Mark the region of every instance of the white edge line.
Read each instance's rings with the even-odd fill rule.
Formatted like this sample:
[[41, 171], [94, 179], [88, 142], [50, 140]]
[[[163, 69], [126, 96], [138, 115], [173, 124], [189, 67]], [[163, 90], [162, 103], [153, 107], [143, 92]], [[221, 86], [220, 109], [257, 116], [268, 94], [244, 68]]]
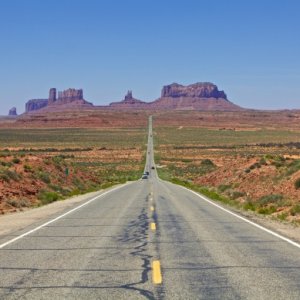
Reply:
[[50, 224], [70, 214], [79, 209], [104, 196], [112, 192], [122, 188], [129, 184], [133, 183], [134, 182], [130, 182], [122, 185], [109, 190], [95, 197], [80, 205], [61, 215], [37, 227], [27, 232], [8, 241], [2, 244], [0, 244], [0, 249], [1, 249], [8, 245], [13, 243], [18, 240], [22, 239], [22, 238], [27, 236]]
[[[260, 225], [241, 216], [221, 206], [204, 196], [194, 191], [180, 185], [177, 185], [170, 182], [167, 182], [174, 185], [175, 185], [184, 189], [194, 194], [203, 200], [220, 209], [254, 226], [278, 238], [283, 240], [296, 247], [300, 248], [300, 244], [275, 232]], [[165, 182], [161, 180], [162, 179], [158, 179], [160, 180], [163, 182]]]

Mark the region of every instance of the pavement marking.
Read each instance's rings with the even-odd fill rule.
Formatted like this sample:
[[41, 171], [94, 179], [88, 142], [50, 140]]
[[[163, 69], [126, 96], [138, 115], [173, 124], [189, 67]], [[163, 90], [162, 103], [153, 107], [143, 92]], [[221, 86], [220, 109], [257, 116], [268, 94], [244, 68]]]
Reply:
[[152, 262], [152, 280], [154, 284], [161, 284], [162, 282], [162, 278], [160, 262], [159, 260], [156, 260]]
[[37, 227], [6, 242], [2, 244], [0, 244], [0, 249], [1, 249], [8, 245], [13, 243], [18, 240], [29, 235], [50, 224], [55, 222], [60, 219], [68, 215], [98, 199], [112, 192], [122, 188], [127, 185], [132, 183], [134, 182], [129, 182], [131, 183], [125, 183], [124, 185], [120, 186], [117, 187], [103, 193], [102, 194], [95, 197], [80, 205], [61, 215]]
[[155, 231], [156, 229], [156, 224], [153, 222], [151, 222], [150, 226], [151, 230]]
[[151, 206], [150, 209], [152, 211], [154, 211], [154, 206]]
[[187, 188], [179, 185], [176, 185], [196, 195], [203, 200], [220, 209], [248, 223], [282, 240], [298, 248], [300, 248], [300, 244], [275, 232], [262, 226], [239, 215], [219, 205], [208, 198], [202, 195], [198, 194], [198, 193]]

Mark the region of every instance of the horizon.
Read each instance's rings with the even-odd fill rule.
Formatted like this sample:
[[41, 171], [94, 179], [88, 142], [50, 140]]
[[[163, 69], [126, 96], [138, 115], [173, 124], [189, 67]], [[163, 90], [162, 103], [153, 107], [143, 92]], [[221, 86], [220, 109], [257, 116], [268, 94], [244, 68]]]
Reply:
[[267, 0], [244, 3], [234, 0], [226, 2], [216, 1], [211, 2], [191, 0], [142, 3], [136, 0], [107, 2], [74, 0], [47, 1], [29, 0], [25, 2], [15, 0], [0, 2], [0, 35], [4, 43], [0, 50], [2, 60], [0, 74], [2, 86], [0, 100], [0, 115], [7, 115], [10, 108], [16, 107], [19, 115], [25, 111], [25, 103], [31, 99], [47, 98], [49, 89], [54, 87], [61, 91], [70, 88], [83, 89], [85, 99], [96, 106], [107, 105], [111, 102], [121, 101], [128, 90], [132, 90], [135, 98], [148, 102], [159, 98], [162, 87], [175, 82], [185, 85], [201, 82], [211, 82], [226, 93], [229, 100], [240, 107], [261, 110], [300, 109], [300, 62], [298, 56], [300, 49], [300, 40], [295, 38], [300, 30], [300, 21], [297, 15], [300, 5], [297, 1], [293, 0], [277, 3]]

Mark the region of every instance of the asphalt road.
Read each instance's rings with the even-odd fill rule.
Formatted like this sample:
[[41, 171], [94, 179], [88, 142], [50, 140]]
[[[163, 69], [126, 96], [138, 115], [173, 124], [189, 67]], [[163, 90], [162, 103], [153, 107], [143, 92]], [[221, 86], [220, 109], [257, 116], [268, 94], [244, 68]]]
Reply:
[[[20, 231], [0, 236], [0, 299], [300, 299], [300, 248], [251, 224], [240, 218], [225, 211], [186, 189], [158, 179], [153, 160], [152, 125], [150, 119], [148, 148], [145, 171], [150, 171], [149, 178], [125, 185], [101, 194], [85, 202], [70, 212], [66, 211], [49, 219], [42, 220]], [[159, 262], [160, 267], [154, 267], [153, 261]], [[162, 274], [162, 283], [154, 283], [159, 281]]]

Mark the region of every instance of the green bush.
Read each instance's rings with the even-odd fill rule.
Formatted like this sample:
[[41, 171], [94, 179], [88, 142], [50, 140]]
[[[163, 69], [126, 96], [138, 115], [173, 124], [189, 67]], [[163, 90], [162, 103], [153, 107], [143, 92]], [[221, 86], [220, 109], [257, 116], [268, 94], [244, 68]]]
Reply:
[[32, 172], [32, 167], [26, 164], [24, 166], [24, 171], [27, 172]]
[[281, 202], [279, 201], [283, 200], [283, 195], [279, 194], [269, 194], [271, 195], [266, 195], [261, 197], [258, 201], [258, 204], [261, 206], [268, 205], [266, 204], [272, 203], [276, 203]]
[[258, 213], [266, 215], [272, 214], [272, 213], [276, 212], [276, 208], [275, 206], [272, 206], [268, 207], [263, 207], [258, 209]]
[[289, 176], [295, 173], [300, 170], [300, 160], [295, 160], [293, 161], [289, 164], [287, 168], [286, 175]]
[[38, 177], [38, 178], [44, 182], [44, 183], [49, 184], [50, 184], [51, 180], [49, 174], [50, 173], [43, 172], [39, 172]]
[[300, 188], [300, 178], [298, 178], [294, 183], [295, 188], [298, 189]]
[[288, 215], [287, 213], [282, 213], [278, 215], [277, 218], [282, 221], [286, 220], [286, 219]]
[[248, 210], [255, 211], [256, 209], [256, 207], [254, 203], [250, 201], [248, 201], [243, 205], [243, 209]]
[[218, 189], [220, 192], [224, 192], [232, 187], [230, 186], [232, 185], [220, 185], [219, 184]]
[[290, 210], [290, 214], [293, 216], [298, 215], [296, 214], [300, 214], [300, 204], [297, 204], [293, 206]]
[[40, 200], [42, 204], [47, 204], [58, 200], [59, 199], [59, 195], [55, 192], [51, 192], [42, 190], [38, 195], [38, 199]]
[[6, 170], [1, 170], [0, 173], [0, 179], [5, 180], [3, 181], [9, 182], [10, 180], [19, 181], [22, 177], [21, 175], [14, 171], [12, 171], [5, 169]]
[[12, 159], [12, 162], [15, 164], [19, 164], [21, 161], [19, 158], [15, 157]]
[[237, 191], [233, 191], [231, 195], [231, 198], [234, 199], [234, 200], [239, 198], [245, 196], [245, 193], [243, 192]]

